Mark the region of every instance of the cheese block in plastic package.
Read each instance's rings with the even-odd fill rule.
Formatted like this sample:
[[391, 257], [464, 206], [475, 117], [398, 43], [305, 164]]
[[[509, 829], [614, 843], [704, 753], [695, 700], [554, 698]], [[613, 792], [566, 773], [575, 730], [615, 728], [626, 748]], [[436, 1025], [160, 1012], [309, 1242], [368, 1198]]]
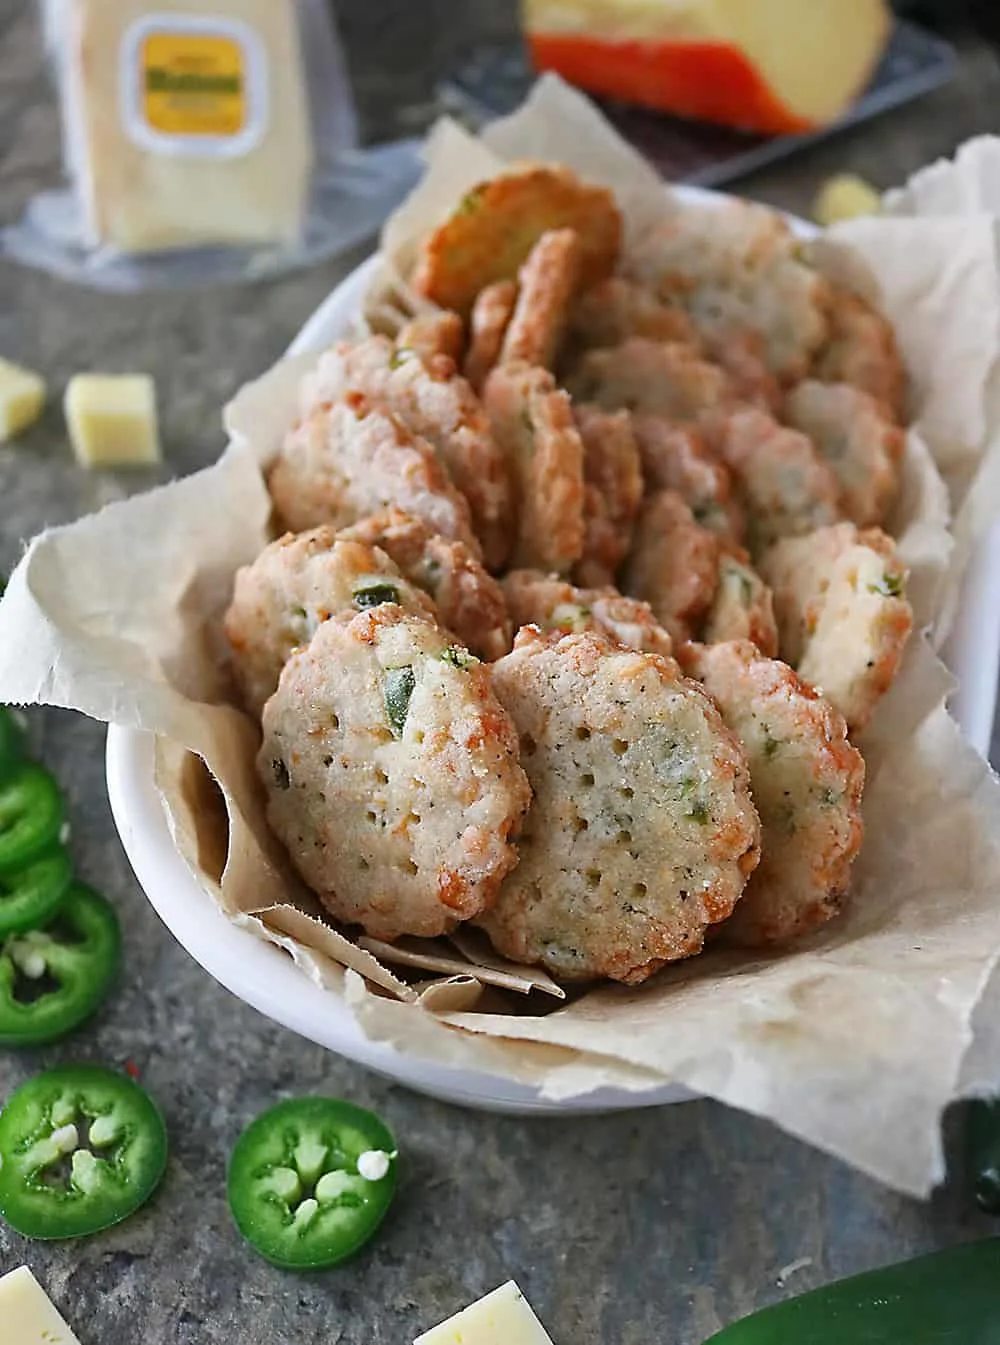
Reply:
[[355, 109], [331, 0], [42, 0], [46, 47], [59, 98], [67, 188], [40, 192], [30, 200], [21, 220], [0, 229], [0, 255], [100, 289], [128, 291], [189, 287], [261, 279], [327, 259], [371, 237], [415, 184], [421, 168], [417, 141], [400, 141], [359, 150]]
[[62, 60], [66, 83], [64, 110], [74, 147], [71, 160], [84, 210], [86, 238], [91, 244], [109, 243], [128, 253], [218, 243], [295, 242], [304, 230], [313, 153], [295, 0], [129, 0], [74, 0], [69, 8]]

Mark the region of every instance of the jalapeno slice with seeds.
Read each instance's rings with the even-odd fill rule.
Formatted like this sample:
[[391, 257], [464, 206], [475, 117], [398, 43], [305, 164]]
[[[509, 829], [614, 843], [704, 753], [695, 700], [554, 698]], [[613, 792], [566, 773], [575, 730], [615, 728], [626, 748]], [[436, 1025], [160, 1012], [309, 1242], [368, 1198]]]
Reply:
[[16, 715], [9, 707], [0, 704], [0, 784], [6, 782], [21, 766], [25, 753], [25, 735]]
[[0, 1046], [22, 1047], [42, 1044], [66, 1035], [93, 1013], [106, 996], [119, 962], [121, 939], [117, 915], [106, 900], [79, 882], [73, 883], [54, 918], [43, 928], [32, 929], [0, 941]]
[[48, 850], [58, 841], [64, 820], [62, 797], [55, 779], [43, 768], [33, 763], [23, 766], [0, 786], [0, 875], [22, 868]]
[[48, 853], [15, 871], [7, 872], [0, 871], [0, 937], [38, 927], [54, 916], [63, 902], [72, 877], [72, 871], [68, 854], [58, 845]]
[[19, 1234], [36, 1239], [62, 1239], [92, 1234], [119, 1222], [143, 1205], [157, 1186], [165, 1169], [167, 1149], [165, 1126], [158, 1109], [142, 1088], [125, 1076], [98, 1066], [62, 1066], [29, 1080], [11, 1095], [0, 1113], [0, 1214]]
[[264, 1258], [283, 1269], [307, 1271], [333, 1266], [352, 1255], [373, 1236], [391, 1204], [395, 1189], [396, 1148], [391, 1133], [376, 1115], [344, 1101], [315, 1097], [285, 1101], [263, 1113], [242, 1133], [231, 1156], [227, 1184], [230, 1207], [239, 1231]]

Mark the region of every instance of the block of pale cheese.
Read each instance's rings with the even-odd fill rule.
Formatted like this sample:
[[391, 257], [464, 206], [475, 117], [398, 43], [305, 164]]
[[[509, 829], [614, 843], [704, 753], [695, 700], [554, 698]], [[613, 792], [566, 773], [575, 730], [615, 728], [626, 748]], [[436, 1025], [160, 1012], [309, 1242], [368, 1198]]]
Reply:
[[302, 235], [307, 209], [313, 151], [305, 70], [294, 0], [66, 0], [65, 33], [61, 50], [63, 119], [69, 164], [81, 198], [89, 245], [108, 243], [130, 253], [215, 244], [291, 243]]
[[0, 1277], [0, 1341], [5, 1345], [79, 1345], [79, 1341], [26, 1266], [22, 1266]]
[[795, 133], [830, 124], [843, 114], [865, 87], [878, 64], [892, 30], [889, 0], [520, 0], [526, 37], [536, 68], [552, 70], [588, 91], [680, 115], [770, 134]]
[[41, 377], [32, 371], [0, 358], [0, 442], [7, 441], [31, 425], [40, 416], [45, 400], [45, 384]]
[[445, 1322], [417, 1338], [414, 1345], [553, 1345], [551, 1340], [516, 1284], [510, 1281], [463, 1310]]
[[151, 376], [144, 374], [77, 374], [69, 381], [64, 398], [64, 409], [67, 426], [75, 455], [81, 464], [88, 467], [115, 467], [144, 465], [157, 462], [161, 459], [157, 423], [155, 385]]

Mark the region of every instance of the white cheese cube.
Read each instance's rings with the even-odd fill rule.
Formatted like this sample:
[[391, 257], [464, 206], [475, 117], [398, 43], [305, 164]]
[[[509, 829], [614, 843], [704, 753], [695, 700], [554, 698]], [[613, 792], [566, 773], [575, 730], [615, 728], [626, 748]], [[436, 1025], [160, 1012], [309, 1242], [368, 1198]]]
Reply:
[[35, 1279], [30, 1270], [23, 1265], [0, 1278], [0, 1323], [4, 1345], [79, 1345], [79, 1341]]
[[414, 1345], [552, 1345], [552, 1341], [515, 1283], [510, 1281], [417, 1339]]
[[45, 398], [45, 384], [40, 376], [29, 370], [0, 358], [0, 442], [7, 441], [32, 424], [41, 414]]
[[143, 374], [118, 375], [78, 374], [71, 379], [66, 391], [64, 402], [65, 417], [74, 452], [80, 463], [88, 467], [111, 467], [141, 465], [159, 462], [161, 457], [157, 427], [155, 385], [151, 376]]

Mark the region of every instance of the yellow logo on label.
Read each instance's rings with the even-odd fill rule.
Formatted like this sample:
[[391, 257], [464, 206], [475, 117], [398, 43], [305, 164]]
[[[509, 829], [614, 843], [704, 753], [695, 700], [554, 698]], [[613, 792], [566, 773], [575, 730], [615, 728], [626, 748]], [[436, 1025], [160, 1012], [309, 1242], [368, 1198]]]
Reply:
[[149, 127], [159, 133], [176, 136], [235, 137], [245, 129], [247, 117], [245, 54], [240, 43], [229, 36], [174, 32], [153, 32], [146, 35], [139, 48], [143, 115]]

